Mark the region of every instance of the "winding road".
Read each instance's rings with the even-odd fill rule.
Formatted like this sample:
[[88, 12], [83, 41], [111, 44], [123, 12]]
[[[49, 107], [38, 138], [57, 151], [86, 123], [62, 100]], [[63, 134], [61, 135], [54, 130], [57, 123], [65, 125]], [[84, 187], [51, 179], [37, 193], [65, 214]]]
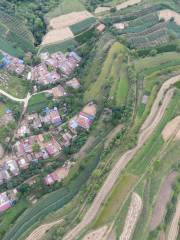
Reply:
[[180, 75], [176, 76], [171, 78], [164, 83], [160, 89], [152, 107], [149, 115], [144, 123], [141, 128], [138, 140], [137, 146], [130, 150], [129, 150], [123, 155], [121, 157], [111, 171], [104, 183], [93, 202], [91, 206], [83, 218], [81, 222], [64, 237], [63, 240], [71, 240], [76, 239], [82, 230], [88, 226], [95, 218], [102, 204], [112, 189], [118, 178], [123, 169], [125, 168], [128, 163], [135, 155], [150, 137], [161, 120], [169, 103], [170, 103], [172, 97], [174, 93], [174, 88], [170, 87], [180, 80]]

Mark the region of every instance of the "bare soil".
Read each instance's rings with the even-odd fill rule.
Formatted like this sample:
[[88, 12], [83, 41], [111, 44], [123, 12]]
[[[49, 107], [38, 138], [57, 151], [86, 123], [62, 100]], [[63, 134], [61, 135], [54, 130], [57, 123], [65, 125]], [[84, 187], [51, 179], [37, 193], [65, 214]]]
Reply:
[[42, 43], [42, 45], [46, 45], [59, 42], [70, 39], [74, 37], [74, 35], [69, 27], [70, 26], [74, 24], [78, 23], [88, 18], [93, 17], [93, 16], [90, 12], [86, 11], [83, 11], [79, 12], [73, 12], [68, 14], [62, 15], [58, 17], [52, 18], [49, 23], [49, 29], [48, 33], [44, 36]]
[[129, 0], [127, 1], [117, 5], [116, 8], [118, 10], [124, 9], [130, 6], [140, 3], [142, 0]]
[[180, 26], [180, 14], [172, 10], [171, 10], [165, 9], [167, 10], [161, 10], [159, 13], [159, 19], [163, 19], [167, 22], [168, 21], [172, 18], [174, 18], [175, 23]]
[[93, 17], [93, 16], [90, 12], [86, 11], [81, 11], [79, 12], [74, 12], [56, 17], [50, 20], [49, 27], [53, 29], [59, 29], [71, 26], [72, 25], [80, 22], [88, 18]]
[[164, 141], [167, 141], [174, 136], [176, 140], [180, 140], [180, 116], [177, 116], [177, 117], [170, 121], [165, 127], [162, 132], [162, 136]]
[[83, 239], [84, 240], [102, 240], [105, 235], [107, 231], [108, 227], [106, 225], [104, 226], [103, 227], [96, 230], [92, 232], [87, 234]]
[[143, 205], [142, 199], [141, 198], [137, 193], [133, 193], [130, 205], [126, 218], [124, 226], [123, 231], [119, 239], [120, 240], [130, 240], [132, 236], [137, 222], [141, 212]]
[[46, 45], [58, 42], [61, 42], [65, 40], [70, 39], [74, 37], [74, 35], [70, 29], [71, 28], [67, 27], [66, 28], [50, 30], [44, 37], [41, 45]]
[[159, 226], [162, 221], [166, 211], [166, 207], [168, 202], [170, 201], [172, 190], [172, 185], [174, 182], [176, 178], [177, 174], [176, 172], [172, 172], [171, 174], [166, 177], [160, 189], [156, 202], [152, 216], [150, 226], [150, 230], [154, 230], [155, 229]]

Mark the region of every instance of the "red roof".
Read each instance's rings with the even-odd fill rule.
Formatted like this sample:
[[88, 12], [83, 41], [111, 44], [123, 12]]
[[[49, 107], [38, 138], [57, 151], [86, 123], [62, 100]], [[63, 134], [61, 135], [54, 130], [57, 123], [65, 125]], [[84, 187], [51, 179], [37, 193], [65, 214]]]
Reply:
[[0, 212], [3, 212], [8, 209], [12, 207], [11, 206], [10, 202], [7, 202], [1, 205], [0, 206]]

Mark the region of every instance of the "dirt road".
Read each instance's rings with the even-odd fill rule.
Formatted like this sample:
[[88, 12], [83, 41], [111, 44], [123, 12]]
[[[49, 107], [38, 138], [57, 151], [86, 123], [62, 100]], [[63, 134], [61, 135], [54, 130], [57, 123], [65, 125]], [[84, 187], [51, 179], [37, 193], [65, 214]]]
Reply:
[[177, 238], [179, 226], [180, 216], [180, 197], [179, 197], [176, 208], [176, 211], [172, 221], [168, 235], [167, 240], [176, 240]]
[[42, 225], [40, 226], [31, 233], [26, 239], [27, 240], [40, 240], [45, 233], [47, 231], [52, 227], [63, 222], [63, 219], [62, 219], [58, 221], [57, 221], [47, 224]]
[[118, 161], [111, 171], [89, 209], [80, 223], [65, 236], [63, 240], [72, 240], [76, 238], [82, 230], [90, 224], [95, 218], [103, 202], [108, 195], [118, 178], [121, 172], [126, 166], [128, 163], [149, 138], [155, 129], [162, 118], [165, 111], [167, 107], [170, 102], [174, 92], [174, 89], [167, 90], [169, 87], [179, 81], [180, 81], [180, 75], [172, 78], [166, 81], [162, 86], [159, 92], [153, 105], [150, 113], [146, 121], [143, 125], [141, 129], [139, 137], [137, 146], [132, 149], [127, 151]]

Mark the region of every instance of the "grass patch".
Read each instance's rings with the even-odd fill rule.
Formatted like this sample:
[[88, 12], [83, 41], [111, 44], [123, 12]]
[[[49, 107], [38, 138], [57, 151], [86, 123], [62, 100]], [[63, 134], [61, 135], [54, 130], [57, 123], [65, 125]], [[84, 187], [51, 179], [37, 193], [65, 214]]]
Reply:
[[124, 56], [126, 52], [126, 51], [125, 47], [121, 44], [117, 42], [112, 45], [104, 62], [99, 76], [95, 82], [90, 85], [89, 89], [85, 92], [84, 101], [87, 102], [91, 100], [95, 100], [99, 102], [103, 100], [103, 98], [108, 96], [110, 94], [114, 96], [113, 93], [115, 89], [116, 91], [116, 85], [119, 80], [120, 76], [120, 67], [119, 69], [120, 64], [124, 61]]
[[121, 68], [120, 75], [120, 80], [117, 87], [116, 93], [115, 97], [116, 95], [116, 105], [118, 106], [125, 105], [128, 93], [129, 86], [127, 72], [127, 66], [128, 65], [124, 64], [119, 68]]
[[0, 84], [0, 88], [13, 96], [18, 98], [22, 98], [26, 97], [26, 96], [28, 92], [29, 86], [30, 88], [30, 83], [28, 81], [21, 78], [15, 75], [12, 75], [8, 73], [3, 70], [0, 70], [0, 75], [7, 80], [5, 81], [7, 82], [1, 82]]
[[37, 94], [32, 97], [31, 98], [29, 102], [28, 109], [29, 112], [37, 112], [42, 111], [43, 108], [48, 107], [48, 105], [51, 101], [52, 100], [48, 99], [45, 93], [39, 93], [41, 94]]
[[61, 0], [59, 6], [54, 9], [45, 16], [50, 19], [61, 15], [70, 13], [74, 11], [81, 11], [85, 10], [85, 7], [80, 0]]
[[133, 175], [125, 175], [119, 178], [119, 179], [108, 198], [104, 204], [102, 210], [96, 220], [94, 226], [94, 228], [98, 228], [98, 227], [102, 226], [112, 220], [118, 211], [130, 190], [131, 190], [133, 186], [137, 180], [137, 176]]

